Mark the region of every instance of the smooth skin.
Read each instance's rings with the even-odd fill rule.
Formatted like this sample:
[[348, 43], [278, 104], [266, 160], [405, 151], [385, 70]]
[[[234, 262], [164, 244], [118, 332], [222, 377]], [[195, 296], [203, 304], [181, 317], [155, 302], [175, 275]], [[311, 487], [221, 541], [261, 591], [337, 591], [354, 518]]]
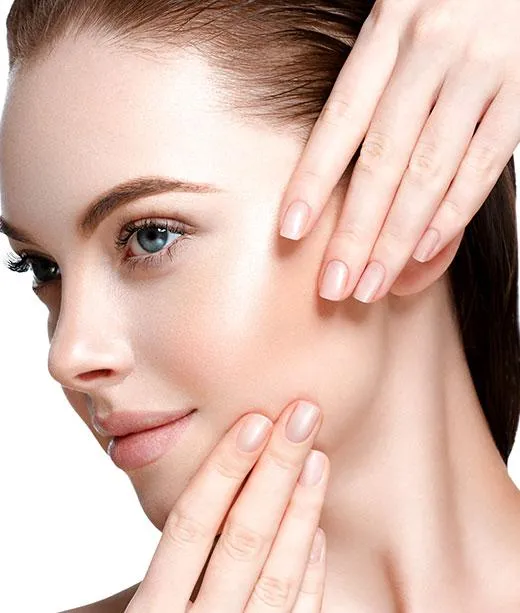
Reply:
[[[359, 158], [354, 168], [338, 223], [326, 249], [319, 277], [320, 295], [328, 300], [344, 300], [351, 296], [363, 302], [375, 302], [391, 292], [401, 295], [422, 290], [422, 286], [404, 288], [398, 278], [412, 256], [419, 262], [429, 262], [448, 246], [459, 244], [465, 228], [486, 199], [520, 141], [520, 44], [518, 33], [520, 10], [519, 0], [380, 0], [375, 3], [316, 123], [287, 188], [282, 206], [282, 222], [291, 202], [307, 204], [280, 234], [295, 241], [309, 233], [321, 214], [330, 194], [364, 138]], [[329, 262], [334, 263], [326, 280], [324, 272]]]
[[[107, 45], [105, 40], [83, 36], [61, 42], [46, 59], [13, 78], [5, 110], [0, 143], [4, 217], [32, 237], [27, 244], [11, 240], [13, 251], [29, 250], [54, 263], [60, 274], [38, 293], [49, 310], [49, 370], [104, 450], [109, 442], [91, 427], [87, 399], [100, 415], [119, 410], [168, 410], [197, 407], [184, 440], [153, 465], [128, 473], [144, 511], [160, 531], [184, 488], [228, 429], [254, 407], [275, 422], [281, 410], [296, 398], [313, 399], [322, 408], [325, 419], [312, 445], [330, 458], [332, 470], [319, 522], [327, 537], [327, 568], [323, 606], [325, 613], [417, 611], [424, 613], [479, 613], [519, 611], [520, 493], [511, 481], [483, 417], [460, 342], [445, 272], [456, 252], [451, 248], [418, 269], [425, 291], [403, 298], [390, 295], [368, 307], [354, 300], [335, 303], [319, 299], [315, 290], [320, 263], [343, 201], [342, 187], [335, 191], [314, 232], [299, 244], [278, 238], [280, 201], [302, 149], [290, 134], [244, 125], [240, 118], [220, 111], [220, 97], [230, 95], [214, 87], [214, 73], [204, 57], [182, 52], [163, 64]], [[224, 191], [210, 194], [163, 194], [130, 203], [104, 220], [91, 237], [80, 236], [76, 227], [91, 201], [116, 184], [141, 175], [161, 175], [220, 185]], [[185, 221], [189, 238], [170, 231], [168, 245], [177, 248], [153, 266], [138, 266], [144, 256], [134, 233], [123, 253], [114, 247], [128, 221]]]

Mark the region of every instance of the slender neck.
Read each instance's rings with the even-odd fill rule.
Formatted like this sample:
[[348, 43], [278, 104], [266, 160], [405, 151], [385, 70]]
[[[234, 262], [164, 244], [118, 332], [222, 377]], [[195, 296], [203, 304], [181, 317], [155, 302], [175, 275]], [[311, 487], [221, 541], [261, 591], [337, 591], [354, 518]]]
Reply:
[[337, 602], [370, 605], [373, 611], [418, 612], [425, 613], [477, 611], [476, 606], [488, 599], [492, 604], [513, 599], [520, 559], [520, 497], [494, 444], [474, 387], [459, 337], [457, 324], [447, 299], [448, 293], [437, 285], [418, 295], [406, 298], [389, 296], [385, 324], [386, 336], [384, 373], [374, 398], [341, 446], [329, 451], [331, 474], [320, 524], [327, 533], [328, 573], [323, 611], [343, 610]]

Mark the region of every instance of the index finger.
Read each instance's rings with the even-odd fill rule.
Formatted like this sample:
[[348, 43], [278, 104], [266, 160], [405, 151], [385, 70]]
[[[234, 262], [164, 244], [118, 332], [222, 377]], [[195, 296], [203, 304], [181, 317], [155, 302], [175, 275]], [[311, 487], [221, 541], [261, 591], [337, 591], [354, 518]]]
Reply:
[[[184, 611], [196, 582], [215, 542], [215, 536], [241, 484], [252, 468], [265, 446], [273, 424], [266, 416], [256, 413], [247, 415], [233, 426], [211, 452], [174, 505], [165, 523], [160, 540], [146, 574], [125, 613], [140, 613], [144, 611]], [[264, 437], [259, 447], [249, 452], [240, 450], [235, 443], [243, 425], [254, 430], [259, 427]], [[259, 418], [259, 425], [249, 423], [249, 418]]]
[[280, 235], [297, 241], [312, 228], [366, 133], [378, 102], [391, 75], [398, 52], [398, 40], [387, 26], [383, 27], [369, 17], [364, 23], [349, 55], [311, 132], [310, 136], [288, 184], [282, 203]]

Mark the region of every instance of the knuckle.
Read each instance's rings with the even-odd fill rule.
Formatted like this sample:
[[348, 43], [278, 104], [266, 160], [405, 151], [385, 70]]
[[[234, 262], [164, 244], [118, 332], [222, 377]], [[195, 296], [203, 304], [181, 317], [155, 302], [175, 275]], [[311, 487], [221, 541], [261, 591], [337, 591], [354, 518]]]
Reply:
[[163, 530], [163, 535], [177, 547], [180, 546], [184, 547], [188, 545], [192, 545], [202, 541], [210, 537], [210, 531], [203, 523], [193, 518], [189, 513], [182, 509], [176, 508], [169, 516]]
[[262, 574], [255, 585], [251, 598], [255, 600], [258, 604], [266, 605], [284, 612], [288, 610], [287, 608], [292, 600], [292, 596], [296, 589], [295, 581], [284, 577], [277, 577], [267, 576]]
[[456, 226], [461, 228], [465, 227], [470, 220], [468, 213], [459, 202], [449, 199], [445, 199], [441, 205], [450, 215], [455, 221], [455, 225], [451, 220], [450, 225], [452, 227]]
[[304, 486], [299, 486], [297, 495], [295, 493], [293, 500], [290, 504], [290, 508], [288, 512], [294, 520], [303, 522], [305, 526], [312, 520], [319, 515], [323, 504], [323, 496], [322, 491], [312, 488], [307, 488]]
[[305, 576], [300, 587], [300, 593], [313, 597], [321, 593], [323, 586], [323, 580], [321, 579], [313, 573], [309, 573], [309, 576]]
[[213, 457], [210, 462], [210, 468], [219, 475], [231, 480], [243, 480], [245, 469], [244, 460], [236, 454], [227, 446], [223, 446]]
[[235, 520], [234, 514], [230, 513], [226, 522], [219, 542], [222, 546], [222, 550], [232, 559], [236, 561], [249, 561], [258, 559], [264, 550], [268, 542], [268, 538]]
[[440, 177], [442, 168], [442, 164], [439, 155], [438, 150], [436, 146], [428, 143], [418, 143], [418, 144], [412, 155], [407, 168], [407, 178], [411, 183], [423, 185], [424, 183]]
[[284, 472], [299, 472], [302, 466], [302, 462], [299, 454], [291, 453], [286, 450], [273, 447], [265, 452], [264, 459], [268, 470], [273, 467], [276, 469], [280, 469]]
[[312, 168], [306, 167], [299, 169], [298, 173], [301, 184], [299, 189], [303, 192], [307, 183], [313, 187], [317, 185], [318, 186], [323, 182], [323, 176], [318, 172]]
[[318, 119], [322, 122], [334, 126], [340, 126], [340, 125], [354, 120], [354, 114], [351, 102], [335, 94], [331, 94], [327, 100]]
[[404, 241], [403, 229], [392, 224], [387, 222], [381, 231], [378, 242], [380, 245], [391, 244], [397, 244], [401, 245]]
[[421, 43], [439, 43], [439, 41], [450, 40], [449, 35], [453, 27], [453, 16], [449, 8], [441, 5], [433, 8], [425, 9], [414, 19], [412, 26], [412, 40]]
[[344, 243], [365, 244], [367, 240], [366, 231], [355, 222], [351, 221], [341, 228], [336, 230], [331, 238], [331, 241]]
[[498, 150], [493, 144], [485, 144], [471, 148], [467, 155], [462, 162], [462, 166], [465, 170], [469, 170], [472, 174], [480, 182], [487, 183], [495, 180], [497, 174], [498, 162]]
[[357, 166], [359, 169], [370, 173], [374, 171], [376, 164], [387, 159], [391, 156], [391, 148], [392, 150], [390, 139], [386, 134], [380, 131], [369, 131], [366, 136], [362, 145], [358, 159]]

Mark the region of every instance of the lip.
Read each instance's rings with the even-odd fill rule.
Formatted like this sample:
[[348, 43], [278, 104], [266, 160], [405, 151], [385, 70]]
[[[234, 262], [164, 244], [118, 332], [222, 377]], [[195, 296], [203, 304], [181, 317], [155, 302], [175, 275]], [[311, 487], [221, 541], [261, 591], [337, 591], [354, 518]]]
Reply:
[[134, 471], [157, 461], [173, 447], [180, 443], [193, 422], [192, 417], [197, 410], [193, 410], [184, 417], [154, 428], [128, 434], [124, 436], [116, 436], [110, 439], [107, 449], [108, 454], [116, 466], [126, 472]]
[[94, 413], [92, 417], [92, 426], [101, 436], [124, 436], [128, 434], [141, 432], [174, 422], [184, 417], [196, 409], [184, 409], [186, 410], [171, 412], [113, 412], [108, 416], [103, 418]]

